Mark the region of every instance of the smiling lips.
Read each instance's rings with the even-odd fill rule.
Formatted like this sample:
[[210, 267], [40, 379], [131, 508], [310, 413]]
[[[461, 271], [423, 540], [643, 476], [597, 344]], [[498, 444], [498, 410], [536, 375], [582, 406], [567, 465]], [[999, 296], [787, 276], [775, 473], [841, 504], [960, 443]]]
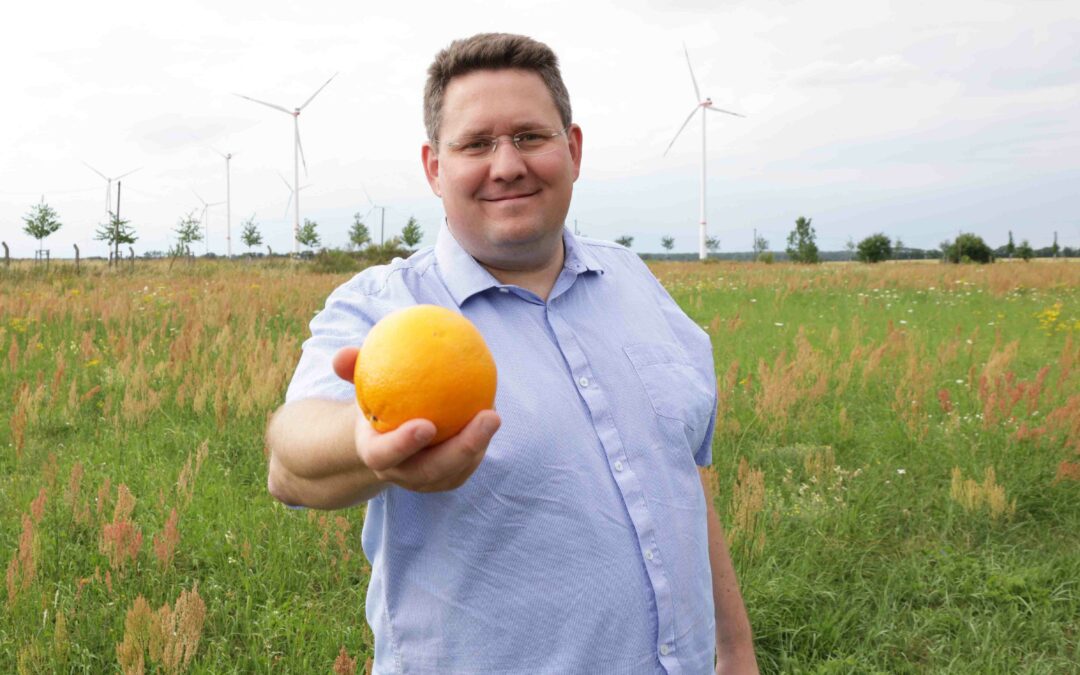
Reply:
[[482, 198], [484, 201], [493, 202], [503, 202], [523, 199], [538, 194], [539, 190], [533, 192], [521, 193]]

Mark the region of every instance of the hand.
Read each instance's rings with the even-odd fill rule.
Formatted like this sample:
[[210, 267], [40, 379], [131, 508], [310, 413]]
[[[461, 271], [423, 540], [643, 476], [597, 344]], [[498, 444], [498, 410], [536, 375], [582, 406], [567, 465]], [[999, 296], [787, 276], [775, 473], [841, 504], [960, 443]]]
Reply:
[[[358, 410], [355, 428], [355, 444], [359, 457], [378, 479], [417, 492], [436, 492], [456, 489], [466, 482], [479, 465], [493, 436], [501, 424], [500, 416], [494, 410], [482, 410], [458, 434], [434, 446], [427, 446], [437, 431], [432, 421], [421, 419], [409, 420], [393, 431], [378, 433]], [[358, 348], [346, 347], [336, 353], [333, 360], [334, 372], [343, 379], [353, 383]]]

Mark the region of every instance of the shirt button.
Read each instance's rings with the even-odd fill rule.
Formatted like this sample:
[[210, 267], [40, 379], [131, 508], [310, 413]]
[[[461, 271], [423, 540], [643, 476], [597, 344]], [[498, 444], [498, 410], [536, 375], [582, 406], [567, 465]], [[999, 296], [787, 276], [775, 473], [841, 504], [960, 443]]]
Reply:
[[623, 469], [623, 465], [621, 461], [617, 461], [614, 463], [614, 467], [617, 472], [621, 472]]
[[653, 558], [653, 554], [651, 550], [652, 549], [647, 549], [644, 554], [644, 556], [646, 559], [651, 561]]
[[662, 644], [659, 650], [661, 654], [665, 656], [669, 654], [670, 653], [670, 649], [668, 645], [666, 644]]
[[582, 388], [586, 388], [589, 386], [589, 382], [588, 378], [584, 377], [581, 377], [578, 382]]

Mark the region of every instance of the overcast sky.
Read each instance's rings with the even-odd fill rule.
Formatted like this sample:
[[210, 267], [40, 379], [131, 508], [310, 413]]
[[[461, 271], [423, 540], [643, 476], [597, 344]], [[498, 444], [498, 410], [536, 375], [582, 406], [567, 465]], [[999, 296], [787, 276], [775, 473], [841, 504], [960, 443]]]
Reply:
[[[822, 249], [841, 249], [846, 242], [881, 230], [910, 246], [934, 247], [960, 230], [978, 233], [995, 247], [1012, 231], [1036, 247], [1049, 245], [1056, 230], [1062, 245], [1080, 246], [1080, 14], [1076, 0], [1015, 2], [854, 0], [829, 2], [690, 0], [598, 2], [516, 2], [507, 10], [495, 3], [341, 2], [44, 2], [9, 5], [0, 26], [0, 90], [4, 95], [0, 143], [0, 236], [18, 257], [30, 257], [37, 243], [22, 231], [22, 216], [43, 196], [58, 212], [65, 227], [46, 241], [54, 256], [104, 254], [92, 234], [105, 217], [105, 182], [83, 163], [111, 177], [140, 169], [122, 181], [121, 215], [137, 228], [136, 252], [167, 249], [179, 218], [209, 202], [226, 200], [226, 162], [213, 151], [231, 152], [233, 251], [241, 251], [240, 222], [252, 214], [274, 251], [291, 250], [292, 214], [285, 214], [293, 168], [292, 120], [286, 114], [233, 96], [240, 93], [287, 107], [299, 106], [335, 72], [340, 73], [299, 116], [308, 174], [301, 173], [301, 217], [318, 221], [324, 245], [343, 246], [353, 213], [369, 213], [371, 200], [386, 207], [386, 237], [396, 234], [410, 215], [417, 217], [431, 244], [443, 211], [424, 179], [419, 157], [423, 137], [421, 95], [427, 64], [450, 40], [485, 31], [526, 32], [557, 51], [584, 139], [584, 160], [567, 223], [598, 239], [633, 235], [635, 251], [660, 251], [660, 236], [672, 235], [678, 251], [696, 251], [701, 150], [700, 123], [692, 123], [665, 157], [662, 153], [696, 102], [682, 44], [686, 44], [702, 94], [747, 119], [712, 114], [708, 120], [707, 223], [725, 251], [749, 250], [755, 227], [779, 251], [797, 216], [812, 217]], [[224, 205], [209, 210], [209, 250], [224, 254], [226, 215]], [[378, 211], [366, 218], [378, 239]]]

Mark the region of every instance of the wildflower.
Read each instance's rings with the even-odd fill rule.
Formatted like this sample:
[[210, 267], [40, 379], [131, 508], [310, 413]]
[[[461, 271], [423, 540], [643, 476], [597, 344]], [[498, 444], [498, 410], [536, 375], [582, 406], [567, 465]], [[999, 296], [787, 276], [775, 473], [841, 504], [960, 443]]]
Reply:
[[902, 468], [898, 468], [895, 472], [899, 475], [905, 475], [906, 473], [906, 469]]

